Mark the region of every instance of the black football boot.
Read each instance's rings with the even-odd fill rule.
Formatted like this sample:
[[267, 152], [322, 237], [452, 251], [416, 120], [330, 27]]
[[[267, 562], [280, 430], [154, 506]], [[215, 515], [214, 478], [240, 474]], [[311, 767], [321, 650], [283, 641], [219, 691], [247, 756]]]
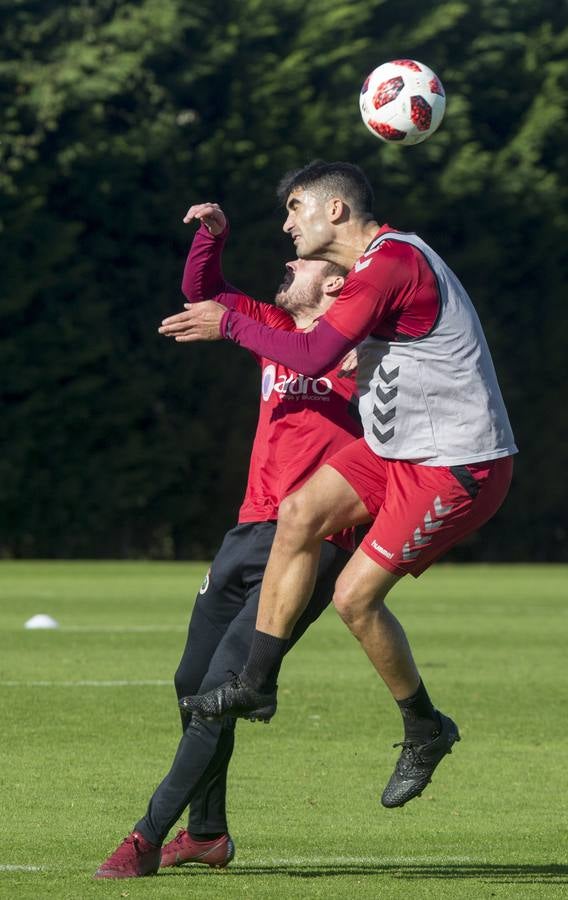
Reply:
[[392, 775], [381, 797], [382, 805], [389, 808], [402, 806], [414, 797], [419, 796], [430, 781], [433, 772], [444, 756], [451, 753], [453, 744], [460, 741], [459, 731], [452, 719], [439, 712], [440, 730], [434, 733], [430, 740], [420, 745], [407, 739], [392, 746], [396, 747], [400, 746], [403, 748]]

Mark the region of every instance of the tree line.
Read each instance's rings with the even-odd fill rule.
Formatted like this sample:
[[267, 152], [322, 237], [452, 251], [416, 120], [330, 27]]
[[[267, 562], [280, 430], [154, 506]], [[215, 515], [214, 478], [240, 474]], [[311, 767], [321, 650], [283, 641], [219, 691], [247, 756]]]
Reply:
[[[568, 330], [565, 309], [567, 198], [568, 15], [563, 5], [551, 0], [480, 0], [476, 3], [367, 0], [227, 0], [220, 16], [217, 2], [90, 0], [68, 5], [58, 0], [16, 0], [0, 6], [0, 185], [3, 451], [0, 460], [0, 553], [6, 557], [209, 557], [235, 518], [244, 485], [258, 401], [259, 374], [252, 358], [229, 343], [179, 347], [156, 335], [161, 318], [181, 308], [180, 280], [192, 231], [180, 222], [190, 203], [213, 199], [222, 204], [233, 225], [224, 265], [228, 278], [259, 299], [272, 298], [291, 248], [274, 193], [281, 174], [314, 158], [345, 159], [362, 165], [375, 187], [377, 220], [420, 233], [454, 267], [474, 300], [488, 337], [520, 450], [512, 493], [496, 520], [454, 553], [454, 560], [566, 560], [566, 495], [561, 458], [566, 439], [562, 376]], [[440, 75], [448, 95], [447, 119], [432, 140], [411, 149], [379, 144], [359, 122], [358, 91], [365, 76], [380, 62], [399, 57], [422, 59]]]

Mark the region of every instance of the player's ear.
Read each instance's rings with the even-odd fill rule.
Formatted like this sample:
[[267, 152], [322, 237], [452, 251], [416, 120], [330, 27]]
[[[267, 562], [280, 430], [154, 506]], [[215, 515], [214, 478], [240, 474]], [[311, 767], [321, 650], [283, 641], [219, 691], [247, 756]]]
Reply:
[[335, 224], [347, 218], [348, 216], [348, 209], [345, 203], [339, 198], [332, 198], [326, 203], [327, 208], [328, 218], [330, 222]]
[[341, 275], [334, 275], [327, 278], [324, 285], [324, 288], [326, 295], [336, 297], [340, 294], [345, 282], [345, 277]]

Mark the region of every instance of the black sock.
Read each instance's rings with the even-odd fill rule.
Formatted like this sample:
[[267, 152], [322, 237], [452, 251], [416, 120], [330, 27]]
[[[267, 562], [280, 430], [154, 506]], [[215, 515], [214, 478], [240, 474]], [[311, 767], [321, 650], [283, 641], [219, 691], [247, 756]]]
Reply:
[[191, 839], [197, 842], [208, 842], [214, 840], [222, 836], [227, 832], [222, 832], [206, 833], [197, 835], [191, 832], [188, 832]]
[[274, 690], [283, 656], [288, 645], [288, 638], [279, 638], [261, 631], [255, 630], [248, 660], [243, 670], [244, 680], [257, 690], [266, 692]]
[[439, 716], [434, 708], [424, 685], [421, 679], [417, 691], [412, 696], [406, 699], [396, 701], [402, 713], [405, 732], [405, 740], [409, 740], [415, 743], [423, 743], [433, 737], [434, 733], [438, 731], [440, 726]]

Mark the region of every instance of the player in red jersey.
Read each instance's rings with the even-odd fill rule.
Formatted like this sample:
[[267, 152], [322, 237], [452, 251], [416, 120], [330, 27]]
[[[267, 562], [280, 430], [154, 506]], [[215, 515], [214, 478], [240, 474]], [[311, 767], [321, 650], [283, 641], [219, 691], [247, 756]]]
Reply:
[[289, 212], [283, 229], [292, 236], [299, 258], [323, 258], [351, 269], [340, 297], [310, 334], [287, 334], [258, 326], [239, 314], [210, 305], [166, 320], [161, 330], [184, 341], [225, 337], [315, 376], [358, 343], [360, 405], [365, 437], [339, 452], [281, 506], [277, 531], [261, 592], [257, 629], [248, 662], [240, 675], [206, 695], [188, 698], [181, 704], [204, 715], [242, 715], [255, 708], [275, 709], [276, 679], [287, 637], [306, 601], [322, 533], [352, 524], [367, 511], [375, 522], [337, 582], [333, 600], [339, 612], [361, 644], [402, 710], [405, 731], [400, 760], [381, 798], [385, 807], [400, 806], [423, 791], [437, 765], [460, 737], [454, 721], [435, 710], [419, 674], [403, 628], [384, 603], [389, 590], [407, 573], [417, 576], [459, 540], [479, 527], [497, 511], [508, 491], [516, 448], [487, 345], [478, 317], [460, 281], [438, 255], [417, 236], [379, 225], [372, 216], [372, 189], [361, 170], [349, 164], [318, 161], [283, 179], [281, 195]]
[[[260, 409], [245, 495], [236, 527], [228, 532], [199, 591], [191, 618], [186, 646], [175, 677], [177, 698], [222, 684], [230, 671], [239, 671], [244, 664], [254, 632], [260, 586], [274, 536], [280, 500], [303, 484], [323, 461], [362, 434], [355, 403], [355, 383], [343, 364], [318, 377], [306, 377], [287, 367], [258, 357], [262, 370]], [[162, 867], [194, 861], [220, 867], [229, 864], [235, 852], [226, 819], [226, 778], [233, 747], [235, 719], [211, 723], [182, 711], [183, 735], [170, 771], [152, 796], [146, 814], [120, 846], [98, 869], [96, 878], [120, 878], [152, 874]], [[200, 220], [185, 267], [182, 290], [190, 302], [214, 297], [228, 309], [237, 310], [257, 321], [287, 331], [309, 328], [331, 305], [343, 286], [345, 271], [339, 266], [320, 261], [295, 260], [289, 263], [274, 304], [258, 303], [226, 282], [219, 263], [228, 232], [225, 216], [217, 204], [191, 206], [184, 221]], [[352, 529], [343, 530], [324, 541], [313, 593], [287, 644], [289, 649], [330, 602], [335, 581], [354, 547]], [[186, 807], [190, 805], [189, 827], [180, 830], [175, 838], [161, 848], [167, 833]]]

